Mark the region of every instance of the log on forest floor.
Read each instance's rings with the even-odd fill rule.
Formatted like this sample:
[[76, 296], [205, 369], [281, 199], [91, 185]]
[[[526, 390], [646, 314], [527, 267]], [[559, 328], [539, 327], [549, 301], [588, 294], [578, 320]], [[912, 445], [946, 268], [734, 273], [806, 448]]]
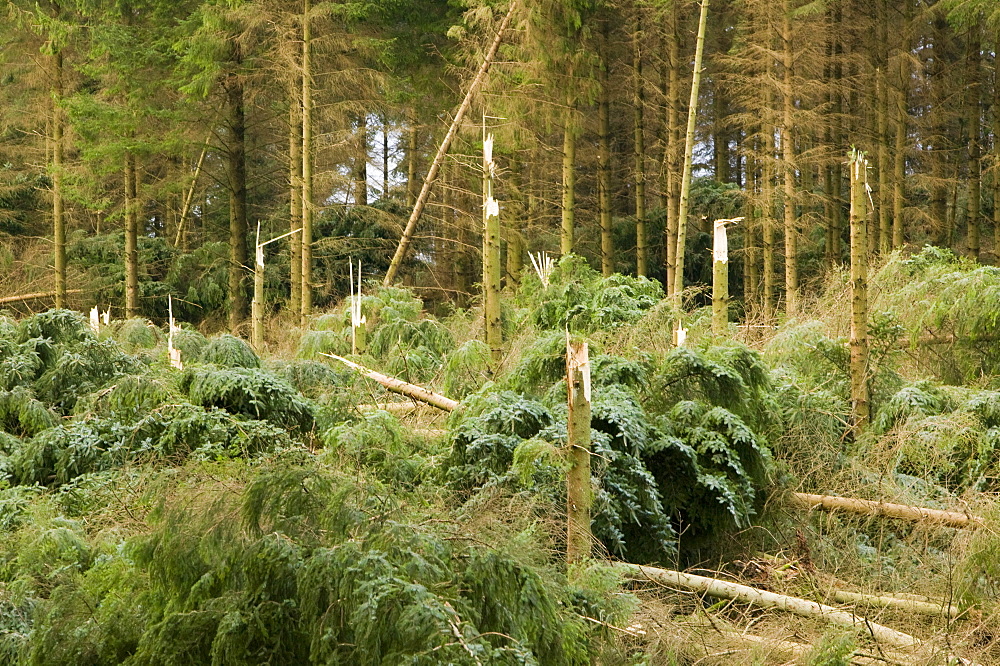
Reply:
[[456, 410], [459, 406], [459, 402], [413, 384], [391, 377], [370, 369], [340, 356], [332, 354], [321, 354], [337, 360], [356, 370], [363, 375], [381, 384], [388, 390], [428, 404], [448, 412]]
[[980, 517], [959, 512], [938, 510], [915, 506], [833, 496], [804, 493], [792, 493], [791, 498], [794, 503], [810, 509], [821, 509], [827, 511], [843, 511], [856, 514], [879, 516], [915, 521], [922, 521], [936, 523], [949, 527], [969, 529], [974, 529], [982, 526], [984, 521]]

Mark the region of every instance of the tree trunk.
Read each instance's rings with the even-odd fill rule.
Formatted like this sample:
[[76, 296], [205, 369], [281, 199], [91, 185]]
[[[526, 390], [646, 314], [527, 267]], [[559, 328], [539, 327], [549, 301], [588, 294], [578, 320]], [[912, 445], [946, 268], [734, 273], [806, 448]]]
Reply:
[[798, 224], [795, 195], [795, 179], [796, 175], [793, 130], [793, 112], [794, 102], [792, 84], [793, 50], [792, 39], [791, 6], [790, 0], [784, 0], [782, 16], [782, 68], [783, 72], [782, 91], [782, 123], [780, 132], [783, 164], [783, 190], [785, 265], [786, 313], [790, 315], [798, 314], [799, 309], [798, 234]]
[[251, 345], [258, 354], [264, 353], [264, 276], [265, 272], [264, 259], [264, 247], [261, 243], [260, 236], [260, 223], [258, 222], [257, 227], [253, 276], [253, 297], [251, 307], [251, 318], [252, 322], [251, 337]]
[[974, 25], [970, 29], [968, 41], [968, 82], [967, 91], [968, 97], [967, 120], [969, 131], [969, 159], [967, 215], [967, 251], [969, 258], [978, 262], [980, 253], [980, 239], [981, 165], [981, 116], [980, 112], [981, 92], [979, 71], [980, 65], [980, 34], [978, 26]]
[[672, 2], [669, 11], [668, 27], [666, 31], [668, 68], [667, 115], [666, 123], [667, 133], [665, 181], [666, 217], [665, 249], [666, 267], [666, 291], [668, 296], [672, 296], [676, 279], [677, 255], [676, 243], [678, 235], [677, 213], [680, 195], [680, 167], [678, 158], [680, 154], [680, 67], [678, 15], [680, 11], [679, 3]]
[[567, 376], [568, 398], [567, 442], [569, 469], [567, 475], [567, 564], [578, 564], [590, 558], [592, 545], [591, 523], [592, 487], [590, 454], [591, 442], [591, 415], [590, 370], [587, 342], [567, 341]]
[[[229, 136], [227, 143], [227, 162], [226, 166], [229, 189], [230, 249], [229, 282], [230, 303], [229, 324], [230, 330], [235, 333], [248, 314], [246, 287], [246, 278], [248, 270], [248, 249], [247, 236], [249, 229], [247, 214], [244, 96], [243, 83], [235, 73], [228, 79], [226, 87]], [[241, 59], [238, 50], [232, 64], [239, 66]]]
[[390, 286], [394, 281], [404, 258], [434, 182], [446, 155], [476, 92], [487, 74], [518, 5], [517, 0], [512, 0], [507, 13], [497, 30], [497, 34], [486, 55], [462, 102], [456, 112], [449, 130], [442, 142], [425, 178], [424, 183], [414, 205], [407, 223], [383, 281], [383, 286]]
[[410, 116], [411, 127], [408, 132], [407, 152], [406, 156], [407, 164], [406, 202], [408, 207], [412, 210], [415, 205], [418, 195], [417, 168], [419, 137], [418, 133], [416, 108], [412, 108]]
[[695, 138], [695, 128], [698, 104], [698, 96], [701, 74], [709, 0], [701, 0], [701, 8], [692, 79], [692, 86], [689, 103], [682, 178], [678, 212], [676, 266], [673, 295], [677, 309], [680, 309], [684, 284], [684, 257], [690, 187], [692, 176], [692, 163]]
[[358, 119], [354, 165], [354, 173], [353, 184], [354, 194], [353, 198], [355, 206], [368, 206], [368, 130], [367, 115], [362, 113]]
[[636, 26], [633, 37], [634, 117], [634, 168], [636, 232], [636, 272], [638, 276], [645, 276], [648, 272], [648, 257], [646, 231], [646, 203], [644, 121], [644, 90], [641, 43], [643, 38], [640, 10], [637, 6]]
[[726, 225], [730, 220], [716, 220], [714, 224], [713, 263], [712, 319], [712, 335], [720, 339], [726, 336], [728, 331], [729, 279], [728, 272], [729, 268], [728, 259], [728, 242]]
[[[501, 235], [499, 209], [496, 205], [493, 193], [493, 177], [496, 167], [490, 150], [484, 150], [483, 171], [483, 246], [482, 274], [486, 343], [490, 349], [494, 367], [498, 366], [502, 358], [502, 337], [500, 295], [501, 254], [500, 239]], [[484, 119], [484, 145], [491, 145], [493, 140], [492, 134], [487, 139]]]
[[289, 200], [290, 222], [289, 229], [292, 234], [289, 238], [290, 268], [290, 298], [288, 306], [296, 318], [300, 315], [302, 308], [302, 240], [301, 236], [303, 207], [302, 202], [302, 124], [301, 104], [299, 96], [299, 82], [297, 78], [290, 93], [289, 138]]
[[560, 256], [565, 256], [573, 252], [575, 217], [576, 140], [575, 133], [575, 104], [568, 103], [565, 113], [563, 133], [562, 178], [562, 202], [560, 248]]
[[300, 325], [305, 326], [312, 311], [313, 294], [312, 289], [312, 255], [314, 204], [313, 199], [313, 112], [312, 91], [313, 87], [311, 61], [311, 35], [310, 0], [303, 0], [302, 35], [303, 39], [302, 64], [302, 147], [301, 151], [302, 165], [301, 172], [302, 192], [301, 196], [302, 216], [301, 249], [301, 294]]
[[878, 151], [878, 253], [884, 256], [890, 251], [892, 226], [890, 216], [890, 186], [889, 144], [888, 133], [890, 100], [889, 96], [887, 71], [888, 61], [888, 26], [889, 14], [886, 0], [879, 0], [877, 17], [878, 31], [878, 66], [876, 72], [876, 124]]
[[868, 262], [866, 216], [867, 195], [866, 190], [867, 161], [862, 154], [853, 154], [849, 164], [851, 175], [851, 204], [850, 213], [852, 312], [850, 338], [850, 360], [851, 392], [854, 427], [860, 432], [867, 427], [870, 417], [870, 398], [868, 378], [868, 325], [867, 284]]
[[910, 76], [908, 54], [908, 43], [904, 41], [903, 47], [897, 57], [897, 88], [895, 92], [895, 125], [893, 191], [893, 216], [892, 245], [893, 249], [901, 249], [904, 243], [904, 225], [903, 214], [905, 191], [906, 142], [908, 117], [907, 105], [909, 81]]
[[763, 296], [762, 300], [765, 318], [769, 320], [776, 314], [775, 300], [776, 282], [775, 255], [774, 184], [775, 176], [775, 144], [773, 128], [770, 118], [772, 106], [772, 94], [768, 87], [765, 92], [765, 102], [763, 126], [765, 152], [762, 167], [762, 181], [761, 188], [762, 206]]
[[598, 103], [598, 165], [597, 169], [598, 201], [601, 239], [601, 267], [603, 276], [608, 277], [614, 273], [614, 252], [612, 230], [611, 190], [610, 175], [610, 159], [611, 145], [610, 112], [608, 71], [610, 67], [608, 55], [608, 21], [603, 21], [602, 26], [602, 36], [603, 60], [600, 72], [600, 87]]
[[63, 123], [61, 103], [63, 91], [63, 56], [59, 50], [53, 54], [52, 116], [51, 121], [52, 139], [52, 201], [54, 245], [55, 301], [56, 308], [66, 308], [67, 280], [66, 241], [66, 232], [64, 214], [63, 184], [64, 150]]
[[125, 169], [124, 173], [125, 191], [125, 274], [126, 317], [130, 318], [139, 316], [139, 301], [138, 260], [137, 242], [138, 234], [138, 219], [137, 200], [138, 180], [135, 155], [130, 151], [125, 154]]

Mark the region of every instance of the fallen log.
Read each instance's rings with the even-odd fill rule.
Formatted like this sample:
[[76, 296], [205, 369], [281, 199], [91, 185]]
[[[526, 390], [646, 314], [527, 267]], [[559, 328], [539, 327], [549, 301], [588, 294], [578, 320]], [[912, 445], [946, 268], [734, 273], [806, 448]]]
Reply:
[[841, 590], [834, 590], [831, 596], [834, 600], [840, 603], [861, 604], [869, 606], [896, 610], [923, 615], [936, 616], [946, 616], [950, 618], [955, 618], [960, 614], [957, 606], [942, 601], [938, 603], [927, 600], [917, 600], [894, 596], [869, 595]]
[[899, 648], [915, 648], [921, 646], [921, 641], [913, 636], [892, 629], [846, 611], [812, 601], [766, 591], [740, 584], [692, 574], [627, 563], [616, 563], [612, 565], [634, 580], [649, 580], [663, 585], [681, 588], [725, 599], [730, 599], [766, 608], [775, 608], [806, 617], [817, 618], [831, 624], [859, 629], [870, 636], [878, 643]]
[[[32, 300], [47, 298], [53, 298], [57, 295], [55, 291], [49, 292], [39, 292], [12, 296], [0, 297], [0, 304], [17, 303]], [[84, 290], [80, 289], [65, 290], [65, 294], [76, 294], [83, 293]]]
[[340, 356], [332, 354], [321, 354], [335, 359], [356, 370], [363, 375], [381, 384], [388, 390], [431, 405], [447, 412], [455, 411], [459, 406], [459, 402], [410, 383], [388, 376], [365, 367]]
[[810, 509], [819, 509], [827, 511], [843, 511], [863, 515], [871, 515], [915, 521], [931, 522], [954, 528], [974, 529], [982, 526], [983, 518], [958, 512], [938, 510], [915, 506], [833, 496], [804, 493], [792, 493], [791, 498], [793, 502]]

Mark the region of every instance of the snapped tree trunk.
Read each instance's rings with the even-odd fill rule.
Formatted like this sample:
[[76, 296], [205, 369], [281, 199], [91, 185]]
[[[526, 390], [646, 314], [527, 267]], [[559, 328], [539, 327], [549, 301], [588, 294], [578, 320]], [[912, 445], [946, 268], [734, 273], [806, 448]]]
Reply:
[[569, 470], [567, 474], [567, 562], [572, 565], [589, 559], [593, 540], [591, 532], [591, 510], [592, 500], [590, 452], [591, 404], [589, 352], [587, 342], [567, 340], [567, 372], [568, 406], [567, 439]]
[[678, 207], [678, 218], [676, 252], [676, 267], [673, 295], [676, 307], [680, 309], [684, 284], [684, 257], [690, 187], [692, 176], [692, 164], [699, 91], [709, 0], [701, 0], [701, 7], [692, 78], [692, 86], [689, 103], [683, 167], [680, 196]]
[[486, 344], [490, 349], [494, 368], [498, 365], [502, 357], [502, 334], [500, 301], [501, 263], [501, 249], [500, 244], [501, 230], [499, 205], [493, 195], [493, 177], [497, 168], [492, 155], [493, 135], [486, 136], [485, 117], [484, 120], [483, 193], [483, 247], [482, 274]]
[[126, 316], [130, 318], [139, 316], [139, 309], [138, 254], [137, 249], [138, 227], [137, 193], [138, 187], [136, 162], [134, 154], [130, 151], [125, 154], [125, 169], [124, 173], [125, 189], [125, 276]]
[[713, 335], [718, 338], [724, 337], [728, 331], [729, 282], [728, 241], [726, 225], [740, 221], [745, 218], [718, 220], [714, 221], [713, 256], [712, 325]]
[[507, 13], [497, 30], [497, 34], [486, 55], [462, 102], [456, 112], [453, 121], [434, 158], [397, 247], [383, 281], [384, 286], [392, 285], [401, 266], [433, 185], [446, 155], [476, 92], [487, 74], [502, 41], [505, 33], [517, 8], [517, 0], [512, 0]]
[[255, 245], [255, 255], [253, 275], [253, 297], [251, 307], [251, 318], [252, 322], [251, 345], [258, 354], [263, 354], [264, 348], [264, 247], [261, 243], [260, 236], [260, 225], [258, 221]]
[[868, 343], [867, 322], [868, 318], [867, 291], [867, 277], [868, 269], [866, 216], [867, 194], [867, 160], [862, 153], [855, 152], [851, 157], [849, 164], [851, 176], [851, 197], [850, 220], [852, 308], [850, 339], [850, 361], [851, 393], [854, 427], [860, 432], [867, 427], [870, 417], [870, 396], [868, 378]]

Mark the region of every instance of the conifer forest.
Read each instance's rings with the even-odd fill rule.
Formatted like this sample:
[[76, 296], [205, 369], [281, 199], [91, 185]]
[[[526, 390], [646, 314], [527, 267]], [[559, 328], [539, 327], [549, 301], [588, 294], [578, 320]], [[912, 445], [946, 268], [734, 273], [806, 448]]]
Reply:
[[0, 4], [0, 664], [87, 666], [415, 665], [630, 666], [987, 666], [1000, 664], [1000, 9], [998, 0], [6, 0]]

